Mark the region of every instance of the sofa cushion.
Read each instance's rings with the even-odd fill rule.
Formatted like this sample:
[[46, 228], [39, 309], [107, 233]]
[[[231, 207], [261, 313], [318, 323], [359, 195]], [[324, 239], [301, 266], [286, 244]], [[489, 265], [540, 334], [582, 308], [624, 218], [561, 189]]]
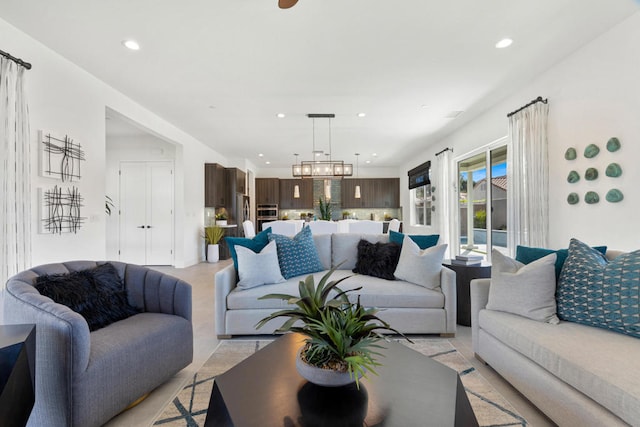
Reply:
[[[439, 238], [439, 234], [435, 234], [433, 235], [408, 235], [421, 249], [425, 249], [429, 247], [436, 246], [438, 242]], [[389, 232], [389, 238], [390, 242], [396, 243], [401, 246], [403, 242], [405, 234], [391, 230]]]
[[430, 289], [434, 289], [440, 286], [440, 273], [444, 254], [447, 248], [447, 244], [431, 247], [423, 250], [411, 239], [407, 236], [405, 236], [396, 270], [394, 274], [397, 279], [402, 280], [422, 286]]
[[[556, 280], [559, 279], [560, 273], [568, 255], [568, 249], [555, 250], [543, 248], [530, 247], [518, 245], [516, 251], [516, 260], [524, 264], [528, 264], [534, 261], [552, 253], [555, 253], [557, 257], [555, 264], [555, 268]], [[607, 246], [592, 247], [604, 255], [607, 250]]]
[[380, 242], [385, 243], [389, 242], [388, 234], [370, 234], [348, 233], [335, 233], [331, 235], [332, 243], [332, 266], [341, 266], [338, 268], [351, 271], [355, 268], [357, 260], [357, 247], [359, 242], [363, 239], [372, 243]]
[[105, 263], [92, 268], [61, 274], [44, 275], [36, 277], [34, 285], [39, 293], [50, 298], [57, 303], [64, 305], [83, 316], [87, 322], [90, 331], [96, 330], [139, 313], [139, 310], [129, 304], [126, 290], [119, 275], [113, 265], [109, 263]]
[[520, 315], [537, 321], [557, 324], [555, 293], [556, 289], [555, 270], [556, 254], [552, 253], [527, 265], [521, 263], [506, 256], [494, 249], [492, 255], [491, 285], [488, 298], [487, 309], [507, 312]]
[[285, 280], [281, 273], [278, 260], [276, 242], [272, 241], [263, 249], [257, 254], [250, 249], [239, 245], [236, 249], [238, 261], [238, 273], [239, 279], [237, 286], [241, 289], [247, 289], [266, 284], [277, 283], [281, 282]]
[[323, 270], [314, 241], [310, 227], [304, 227], [301, 231], [292, 238], [283, 235], [273, 234], [269, 235], [269, 240], [276, 240], [278, 257], [281, 273], [285, 279], [305, 274], [314, 273]]
[[640, 338], [640, 250], [620, 255], [610, 262], [599, 252], [576, 239], [571, 239], [569, 254], [562, 271], [557, 291], [558, 313], [561, 319], [612, 330]]
[[489, 310], [480, 310], [478, 321], [479, 327], [511, 348], [520, 353], [551, 373], [627, 421], [640, 420], [640, 372], [637, 368], [637, 360], [640, 360], [640, 340], [610, 331], [581, 325], [577, 323], [561, 321], [558, 325], [532, 321], [523, 317], [507, 313]]
[[[444, 308], [444, 296], [440, 290], [431, 290], [411, 283], [400, 281], [390, 282], [384, 279], [361, 275], [355, 275], [347, 270], [336, 270], [329, 280], [338, 280], [348, 276], [352, 276], [339, 284], [341, 290], [354, 289], [363, 285], [363, 289], [349, 294], [349, 298], [355, 301], [359, 294], [361, 297], [361, 303], [366, 307], [391, 308]], [[273, 299], [258, 300], [258, 298], [268, 293], [298, 295], [298, 282], [305, 279], [307, 275], [302, 275], [277, 284], [271, 284], [247, 290], [240, 290], [236, 288], [230, 292], [227, 298], [227, 305], [229, 310], [242, 309], [281, 309], [288, 306], [285, 301]], [[317, 284], [326, 271], [312, 274]]]
[[233, 260], [235, 270], [238, 271], [238, 263], [237, 259], [236, 246], [240, 246], [248, 248], [257, 253], [261, 251], [269, 242], [269, 236], [271, 233], [271, 227], [268, 227], [252, 238], [228, 237], [224, 238], [229, 248], [230, 253]]
[[356, 266], [352, 271], [357, 273], [389, 280], [395, 280], [394, 272], [398, 263], [401, 248], [398, 244], [390, 242], [386, 243], [377, 242], [373, 243], [361, 239], [357, 246], [358, 250]]
[[321, 234], [317, 235], [313, 235], [314, 244], [315, 244], [319, 259], [321, 263], [324, 270], [329, 270], [331, 267], [331, 234]]

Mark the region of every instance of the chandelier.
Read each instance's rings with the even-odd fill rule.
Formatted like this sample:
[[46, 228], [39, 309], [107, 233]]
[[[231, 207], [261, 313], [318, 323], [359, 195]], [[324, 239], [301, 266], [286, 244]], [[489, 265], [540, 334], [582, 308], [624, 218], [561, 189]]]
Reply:
[[[317, 160], [303, 161], [292, 166], [292, 173], [293, 177], [304, 178], [311, 178], [330, 179], [332, 178], [341, 179], [346, 176], [353, 176], [353, 164], [346, 164], [341, 160], [334, 160], [331, 156], [331, 118], [335, 118], [335, 114], [307, 114], [307, 116], [313, 120], [313, 146], [312, 153], [316, 158], [324, 154], [325, 160]], [[328, 119], [329, 123], [329, 143], [328, 152], [316, 149], [315, 132], [315, 119]]]

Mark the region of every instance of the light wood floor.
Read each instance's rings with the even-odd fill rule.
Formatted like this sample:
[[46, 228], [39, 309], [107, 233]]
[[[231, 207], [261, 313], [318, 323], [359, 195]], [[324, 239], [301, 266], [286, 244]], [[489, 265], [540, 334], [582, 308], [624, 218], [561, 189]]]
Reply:
[[[203, 263], [183, 269], [164, 267], [157, 267], [156, 269], [187, 281], [193, 286], [194, 359], [192, 364], [162, 386], [157, 389], [144, 401], [137, 406], [112, 419], [106, 426], [111, 427], [138, 427], [151, 426], [154, 420], [162, 411], [182, 386], [207, 360], [218, 344], [214, 327], [214, 274], [232, 261], [227, 260], [212, 264]], [[473, 357], [471, 337], [471, 327], [458, 326], [456, 337], [451, 339], [455, 346], [473, 365], [516, 409], [528, 421], [530, 426], [541, 427], [554, 425], [534, 406], [489, 367], [483, 364]]]

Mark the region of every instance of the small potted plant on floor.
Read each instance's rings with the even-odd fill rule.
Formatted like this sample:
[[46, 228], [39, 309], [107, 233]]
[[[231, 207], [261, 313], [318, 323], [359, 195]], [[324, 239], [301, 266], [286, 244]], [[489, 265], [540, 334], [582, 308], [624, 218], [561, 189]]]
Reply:
[[315, 384], [325, 386], [340, 386], [355, 382], [358, 387], [360, 378], [370, 372], [375, 373], [375, 367], [381, 365], [375, 358], [381, 354], [375, 350], [383, 347], [378, 342], [385, 337], [379, 332], [384, 331], [403, 335], [375, 315], [379, 311], [374, 308], [365, 308], [361, 305], [359, 295], [356, 303], [350, 302], [346, 294], [362, 289], [359, 288], [343, 291], [338, 288], [338, 284], [347, 278], [329, 282], [329, 277], [335, 272], [335, 267], [322, 277], [316, 287], [313, 274], [299, 283], [299, 296], [280, 294], [265, 295], [259, 299], [282, 299], [293, 306], [274, 313], [261, 320], [255, 327], [260, 328], [273, 319], [284, 317], [289, 319], [275, 332], [298, 332], [305, 336], [305, 343], [298, 352], [296, 366], [301, 376]]
[[207, 260], [210, 264], [219, 261], [219, 243], [224, 235], [224, 229], [218, 226], [211, 226], [209, 227], [205, 227], [205, 231], [204, 236], [207, 246]]

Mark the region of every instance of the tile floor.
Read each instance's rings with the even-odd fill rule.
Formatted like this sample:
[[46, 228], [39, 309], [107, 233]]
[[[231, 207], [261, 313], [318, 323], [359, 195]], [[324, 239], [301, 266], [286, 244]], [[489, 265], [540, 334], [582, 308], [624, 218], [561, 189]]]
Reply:
[[[229, 264], [231, 260], [227, 260], [212, 264], [203, 263], [183, 269], [164, 267], [157, 267], [156, 269], [182, 279], [192, 284], [193, 290], [194, 360], [192, 364], [156, 390], [139, 405], [119, 415], [106, 424], [107, 427], [142, 427], [151, 426], [154, 420], [187, 380], [204, 364], [219, 343], [215, 335], [214, 322], [214, 273]], [[528, 421], [530, 426], [541, 427], [555, 425], [489, 367], [483, 364], [473, 357], [471, 338], [471, 327], [458, 326], [456, 337], [452, 341], [456, 347], [474, 366]]]

